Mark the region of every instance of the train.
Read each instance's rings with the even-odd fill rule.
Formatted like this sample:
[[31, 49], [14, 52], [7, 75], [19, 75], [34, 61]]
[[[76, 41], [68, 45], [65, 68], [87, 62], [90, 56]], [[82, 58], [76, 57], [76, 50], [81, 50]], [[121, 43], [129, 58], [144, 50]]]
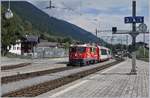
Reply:
[[84, 44], [80, 44], [78, 45], [70, 45], [69, 50], [69, 61], [68, 65], [77, 65], [81, 66], [93, 64], [100, 62], [110, 60], [108, 59], [112, 59], [111, 50], [108, 48], [102, 46], [96, 45]]

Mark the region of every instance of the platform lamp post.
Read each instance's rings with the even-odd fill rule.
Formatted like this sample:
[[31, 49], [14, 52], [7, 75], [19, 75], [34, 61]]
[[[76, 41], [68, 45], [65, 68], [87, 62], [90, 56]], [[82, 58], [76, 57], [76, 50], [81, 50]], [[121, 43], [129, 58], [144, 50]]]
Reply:
[[10, 8], [10, 0], [9, 0], [8, 4], [8, 8], [6, 12], [5, 13], [5, 17], [6, 19], [10, 19], [13, 18], [13, 14]]

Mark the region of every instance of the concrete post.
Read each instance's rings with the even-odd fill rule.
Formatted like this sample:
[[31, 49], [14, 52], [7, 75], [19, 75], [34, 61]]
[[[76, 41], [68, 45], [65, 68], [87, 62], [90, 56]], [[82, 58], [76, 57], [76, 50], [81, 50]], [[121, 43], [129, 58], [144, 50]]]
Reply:
[[[136, 74], [136, 54], [135, 50], [136, 38], [137, 34], [133, 34], [136, 33], [136, 24], [134, 21], [132, 24], [132, 35], [131, 33], [132, 39], [133, 50], [132, 53], [132, 65], [131, 74]], [[136, 1], [133, 1], [132, 4], [132, 16], [135, 17], [136, 15]]]

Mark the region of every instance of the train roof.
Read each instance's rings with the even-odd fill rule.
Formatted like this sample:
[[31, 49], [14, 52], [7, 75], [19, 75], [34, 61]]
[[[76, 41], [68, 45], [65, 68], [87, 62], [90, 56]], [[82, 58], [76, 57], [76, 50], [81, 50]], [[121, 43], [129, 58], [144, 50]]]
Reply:
[[109, 50], [109, 48], [102, 46], [97, 46], [101, 49], [105, 49]]
[[73, 44], [69, 46], [71, 47], [99, 47], [101, 49], [108, 49], [108, 50], [110, 49], [103, 46], [96, 45], [86, 44], [81, 44], [73, 45]]
[[88, 44], [80, 44], [76, 45], [70, 45], [70, 47], [95, 47], [95, 46]]

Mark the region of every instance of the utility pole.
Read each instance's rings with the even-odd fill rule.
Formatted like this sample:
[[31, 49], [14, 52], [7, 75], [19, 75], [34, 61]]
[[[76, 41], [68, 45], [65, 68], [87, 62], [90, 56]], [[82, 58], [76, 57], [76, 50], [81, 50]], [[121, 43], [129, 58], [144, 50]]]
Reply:
[[126, 35], [126, 57], [128, 57], [127, 50], [128, 52], [128, 35]]
[[96, 32], [97, 43], [98, 45], [99, 41], [98, 43], [99, 39], [97, 35], [98, 31], [96, 27], [95, 34]]
[[143, 34], [143, 39], [144, 45], [143, 43], [144, 53], [144, 59], [145, 57], [145, 34]]
[[111, 53], [113, 49], [113, 38], [114, 36], [112, 34], [111, 39], [111, 46], [112, 44], [111, 49]]
[[96, 32], [96, 38], [97, 36], [98, 31], [96, 27], [95, 34]]
[[52, 1], [50, 0], [49, 2], [49, 6], [46, 7], [46, 9], [51, 9], [56, 7], [52, 5]]
[[[136, 74], [136, 50], [135, 52], [136, 46], [136, 38], [139, 33], [136, 32], [136, 22], [133, 22], [132, 25], [132, 33], [129, 34], [132, 36], [132, 43], [133, 47], [132, 56], [132, 67], [131, 72], [132, 74]], [[136, 17], [136, 1], [133, 1], [132, 4], [132, 17]]]

